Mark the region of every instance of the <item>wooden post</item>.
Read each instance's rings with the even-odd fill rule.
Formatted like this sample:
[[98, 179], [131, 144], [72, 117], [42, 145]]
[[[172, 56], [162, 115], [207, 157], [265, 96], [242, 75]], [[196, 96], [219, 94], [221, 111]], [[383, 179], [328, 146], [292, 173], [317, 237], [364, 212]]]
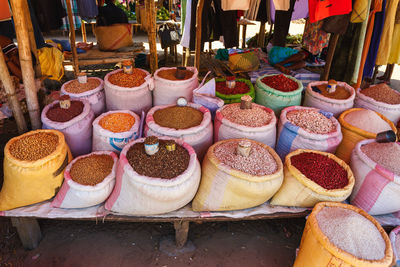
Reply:
[[189, 226], [189, 221], [178, 221], [174, 222], [175, 233], [176, 245], [179, 248], [181, 248], [186, 244], [188, 236]]
[[2, 47], [0, 45], [0, 79], [2, 82], [5, 89], [10, 107], [12, 111], [17, 124], [18, 131], [19, 135], [27, 131], [27, 127], [25, 119], [18, 100], [16, 96], [14, 84], [9, 73], [6, 63], [4, 55], [2, 51]]
[[340, 34], [333, 33], [335, 34], [331, 35], [331, 38], [329, 42], [328, 52], [327, 54], [326, 61], [323, 74], [322, 75], [320, 80], [323, 81], [329, 80], [328, 79], [332, 62], [336, 47]]
[[81, 25], [82, 39], [85, 44], [87, 42], [87, 38], [86, 29], [85, 22], [83, 19]]
[[74, 72], [76, 76], [78, 72], [79, 74], [79, 70], [78, 57], [76, 47], [76, 42], [75, 29], [73, 17], [72, 12], [71, 4], [71, 0], [66, 0], [67, 10], [69, 26], [69, 34], [71, 49], [72, 54], [74, 71]]
[[199, 0], [198, 2], [196, 14], [196, 30], [195, 49], [195, 66], [199, 72], [200, 69], [200, 64], [201, 52], [202, 39], [201, 41], [202, 21], [202, 16], [204, 4], [204, 0]]
[[158, 68], [158, 59], [156, 43], [156, 13], [154, 0], [145, 0], [145, 10], [147, 14], [148, 22], [148, 30], [147, 28], [150, 53], [150, 68], [152, 73], [154, 73]]
[[18, 48], [21, 68], [24, 86], [28, 109], [30, 117], [32, 129], [41, 129], [40, 111], [35, 80], [35, 76], [34, 71], [32, 66], [32, 62], [27, 25], [25, 18], [23, 4], [22, 0], [11, 0], [14, 21], [18, 44]]
[[265, 39], [265, 22], [261, 22], [260, 27], [258, 38], [258, 43], [257, 41], [258, 47], [264, 47]]
[[24, 248], [30, 250], [36, 248], [39, 244], [40, 241], [42, 237], [40, 228], [38, 223], [36, 219], [32, 218], [24, 217], [12, 217], [11, 220], [13, 226], [17, 228], [17, 231]]

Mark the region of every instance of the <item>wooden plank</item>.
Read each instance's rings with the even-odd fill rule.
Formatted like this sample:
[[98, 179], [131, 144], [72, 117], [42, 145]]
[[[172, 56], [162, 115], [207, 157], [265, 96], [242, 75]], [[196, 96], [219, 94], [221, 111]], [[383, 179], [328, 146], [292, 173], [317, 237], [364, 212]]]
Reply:
[[13, 226], [16, 227], [18, 234], [24, 248], [30, 250], [36, 248], [40, 242], [42, 237], [40, 228], [38, 222], [35, 218], [30, 218], [12, 217], [11, 220]]
[[81, 25], [82, 39], [85, 44], [87, 41], [87, 36], [85, 22], [86, 21], [82, 20]]
[[175, 232], [175, 236], [176, 246], [179, 248], [181, 248], [186, 244], [188, 236], [189, 228], [189, 221], [175, 221], [174, 224]]
[[69, 26], [69, 35], [71, 48], [73, 61], [74, 71], [74, 72], [76, 76], [79, 72], [79, 67], [77, 51], [76, 47], [76, 43], [75, 28], [74, 23], [71, 6], [71, 0], [66, 0], [67, 10]]
[[150, 65], [151, 73], [154, 73], [158, 68], [158, 57], [156, 45], [156, 13], [154, 0], [145, 0], [145, 9], [147, 14], [148, 22], [148, 29], [147, 27], [149, 45], [150, 49]]

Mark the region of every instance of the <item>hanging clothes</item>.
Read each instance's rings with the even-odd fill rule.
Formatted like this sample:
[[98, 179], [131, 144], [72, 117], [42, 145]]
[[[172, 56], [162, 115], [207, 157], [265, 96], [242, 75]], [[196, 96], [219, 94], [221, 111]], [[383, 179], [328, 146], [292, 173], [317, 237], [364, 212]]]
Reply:
[[259, 4], [259, 5], [255, 21], [261, 21], [259, 22], [265, 23], [270, 21], [270, 12], [268, 12], [270, 9], [269, 0], [261, 0]]
[[400, 17], [400, 2], [397, 9], [395, 23], [393, 33], [392, 45], [389, 57], [388, 64], [400, 64], [400, 20], [397, 20], [398, 17]]
[[309, 4], [309, 18], [311, 23], [318, 21], [330, 16], [346, 14], [352, 11], [352, 1], [350, 0], [308, 0]]
[[[250, 3], [249, 9], [245, 12], [244, 17], [249, 20], [253, 20], [252, 21], [256, 20], [260, 4], [261, 0], [251, 0]], [[263, 0], [265, 1], [267, 0]]]
[[310, 23], [308, 19], [307, 19], [304, 31], [303, 38], [303, 47], [309, 52], [313, 55], [317, 55], [321, 52], [323, 48], [327, 47], [329, 42], [328, 43], [329, 36], [326, 32], [322, 30], [322, 27], [324, 22], [323, 21], [319, 21], [314, 23]]
[[183, 35], [184, 27], [185, 27], [186, 13], [186, 6], [187, 0], [181, 0], [181, 24], [182, 26], [180, 27], [181, 33], [179, 34]]
[[275, 13], [275, 19], [274, 32], [273, 36], [272, 41], [273, 46], [278, 46], [285, 47], [286, 45], [286, 38], [288, 34], [292, 15], [294, 9], [295, 1], [297, 0], [291, 0], [290, 3], [290, 7], [288, 11], [282, 11], [276, 10]]
[[276, 10], [287, 11], [289, 10], [290, 6], [290, 0], [272, 0], [272, 2]]
[[[78, 6], [77, 5], [77, 1], [75, 0], [71, 0], [71, 6], [73, 18], [74, 26], [75, 26], [75, 30], [80, 29], [81, 25], [81, 20], [79, 16]], [[69, 25], [68, 16], [66, 13], [66, 16], [62, 18], [62, 23], [63, 23], [61, 27], [62, 30], [69, 30]], [[66, 0], [62, 0], [62, 5], [65, 10], [67, 10]]]
[[183, 32], [181, 40], [181, 45], [186, 48], [188, 48], [190, 47], [190, 43], [191, 25], [191, 16], [192, 0], [187, 0], [186, 3], [186, 11], [185, 22], [183, 30]]
[[[308, 17], [309, 16], [308, 1], [309, 0], [296, 0], [292, 14], [291, 21], [296, 20]], [[277, 10], [274, 4], [274, 0], [269, 0], [270, 2], [270, 11], [271, 21], [274, 22], [275, 20], [275, 10]]]
[[349, 20], [353, 23], [359, 23], [363, 22], [367, 17], [368, 12], [369, 14], [369, 10], [370, 6], [368, 4], [368, 0], [355, 0], [353, 7], [353, 10], [351, 14], [351, 20]]
[[52, 30], [58, 30], [62, 25], [62, 18], [66, 16], [66, 12], [61, 3], [61, 1], [49, 0], [30, 0], [39, 25], [41, 32], [48, 32]]
[[329, 33], [344, 34], [346, 31], [349, 24], [350, 18], [350, 14], [346, 14], [344, 15], [338, 15], [329, 17], [324, 19], [323, 25], [322, 28], [325, 32]]
[[80, 17], [85, 20], [89, 20], [96, 17], [98, 14], [98, 9], [97, 5], [96, 0], [77, 0], [78, 9]]
[[0, 0], [0, 22], [4, 21], [8, 21], [11, 20], [11, 13], [9, 5], [8, 0]]

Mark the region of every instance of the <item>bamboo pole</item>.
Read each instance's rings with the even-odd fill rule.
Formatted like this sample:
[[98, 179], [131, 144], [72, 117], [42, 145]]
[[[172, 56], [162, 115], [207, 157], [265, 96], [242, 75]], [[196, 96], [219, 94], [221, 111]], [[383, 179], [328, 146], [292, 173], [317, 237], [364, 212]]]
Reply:
[[41, 129], [40, 111], [37, 93], [37, 88], [36, 88], [34, 71], [32, 65], [31, 51], [30, 49], [29, 38], [26, 20], [25, 20], [23, 4], [22, 0], [11, 0], [14, 21], [18, 44], [18, 48], [21, 68], [25, 92], [29, 114], [31, 122], [32, 129]]
[[85, 22], [83, 19], [81, 25], [82, 39], [85, 44], [87, 41], [87, 36]]
[[202, 39], [201, 41], [202, 16], [204, 5], [204, 0], [199, 0], [198, 2], [196, 14], [196, 37], [195, 42], [196, 40], [195, 47], [195, 67], [198, 69], [196, 70], [200, 70], [200, 63], [201, 53]]
[[76, 47], [76, 42], [75, 29], [73, 17], [72, 12], [71, 4], [71, 0], [66, 0], [67, 10], [69, 26], [69, 35], [71, 48], [73, 61], [74, 70], [75, 76], [78, 72], [79, 74], [79, 68], [78, 57]]
[[323, 74], [322, 75], [320, 80], [323, 81], [329, 80], [328, 79], [332, 62], [335, 51], [340, 34], [338, 34], [334, 33], [329, 42], [328, 52], [327, 54], [326, 61]]
[[158, 68], [158, 57], [156, 43], [156, 13], [154, 0], [145, 0], [145, 11], [147, 15], [148, 21], [148, 30], [147, 28], [150, 53], [150, 68], [152, 73], [154, 73]]
[[15, 88], [7, 67], [4, 55], [2, 51], [2, 47], [0, 45], [0, 79], [2, 82], [5, 89], [10, 107], [12, 111], [17, 124], [18, 131], [19, 135], [27, 131], [27, 127], [25, 119], [15, 92]]

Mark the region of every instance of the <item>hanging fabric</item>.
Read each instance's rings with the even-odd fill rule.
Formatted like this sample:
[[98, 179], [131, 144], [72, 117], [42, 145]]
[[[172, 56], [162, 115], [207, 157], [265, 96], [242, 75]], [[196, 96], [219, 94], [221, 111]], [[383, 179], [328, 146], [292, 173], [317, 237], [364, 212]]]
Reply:
[[181, 40], [181, 45], [186, 48], [189, 48], [190, 44], [191, 25], [191, 19], [192, 11], [191, 13], [192, 4], [192, 0], [187, 0], [186, 3], [185, 23], [184, 25], [183, 32]]
[[350, 0], [308, 0], [309, 4], [309, 18], [311, 23], [318, 21], [330, 16], [346, 14], [352, 11], [352, 1]]
[[393, 33], [392, 45], [389, 57], [388, 64], [400, 64], [400, 21], [396, 19], [399, 17], [400, 17], [400, 4], [399, 2], [398, 7], [396, 13], [395, 23]]
[[350, 14], [344, 14], [346, 15], [342, 15], [332, 16], [324, 19], [322, 28], [325, 32], [330, 33], [343, 34], [346, 32], [350, 19]]
[[[71, 0], [71, 6], [73, 18], [74, 26], [75, 26], [75, 30], [80, 29], [81, 25], [81, 20], [79, 16], [78, 6], [77, 5], [77, 1], [75, 0]], [[66, 15], [66, 16], [62, 18], [63, 25], [62, 25], [61, 29], [64, 30], [69, 30], [69, 26], [68, 15]], [[67, 10], [66, 0], [62, 0], [62, 4], [64, 9]]]
[[94, 18], [98, 15], [98, 8], [96, 2], [96, 0], [77, 0], [77, 4], [80, 17], [85, 20], [88, 20]]
[[30, 1], [35, 12], [36, 17], [41, 31], [44, 32], [48, 32], [52, 30], [58, 30], [62, 25], [62, 18], [66, 16], [66, 11], [63, 7], [61, 1], [49, 0], [32, 0]]
[[276, 10], [287, 11], [289, 10], [290, 6], [290, 0], [272, 0], [275, 8]]
[[10, 8], [8, 2], [8, 0], [0, 0], [0, 22], [5, 21], [11, 20], [11, 13]]
[[360, 23], [366, 20], [368, 12], [370, 7], [368, 4], [368, 0], [357, 0], [354, 2], [353, 9], [353, 10], [351, 14], [351, 20], [349, 20], [353, 23]]
[[275, 13], [275, 19], [274, 32], [272, 42], [273, 46], [278, 46], [285, 47], [286, 45], [286, 38], [288, 34], [292, 15], [294, 8], [294, 7], [296, 0], [291, 0], [290, 3], [290, 7], [288, 11], [282, 11], [276, 10]]
[[[244, 17], [249, 20], [253, 20], [252, 21], [256, 20], [257, 15], [261, 0], [250, 0], [250, 4], [249, 9], [245, 12]], [[263, 0], [265, 1], [267, 0]]]
[[[308, 0], [296, 0], [292, 14], [291, 21], [296, 20], [308, 17], [309, 15], [308, 4]], [[270, 11], [271, 21], [274, 22], [275, 20], [275, 10], [277, 10], [274, 4], [274, 0], [267, 0], [270, 1]]]
[[313, 55], [317, 55], [321, 53], [322, 49], [328, 46], [328, 35], [324, 30], [323, 32], [322, 27], [324, 22], [322, 21], [318, 21], [314, 23], [310, 23], [308, 19], [307, 19], [304, 31], [303, 38], [303, 47], [309, 52]]
[[250, 5], [250, 0], [222, 0], [221, 5], [223, 11], [238, 10], [248, 10]]

